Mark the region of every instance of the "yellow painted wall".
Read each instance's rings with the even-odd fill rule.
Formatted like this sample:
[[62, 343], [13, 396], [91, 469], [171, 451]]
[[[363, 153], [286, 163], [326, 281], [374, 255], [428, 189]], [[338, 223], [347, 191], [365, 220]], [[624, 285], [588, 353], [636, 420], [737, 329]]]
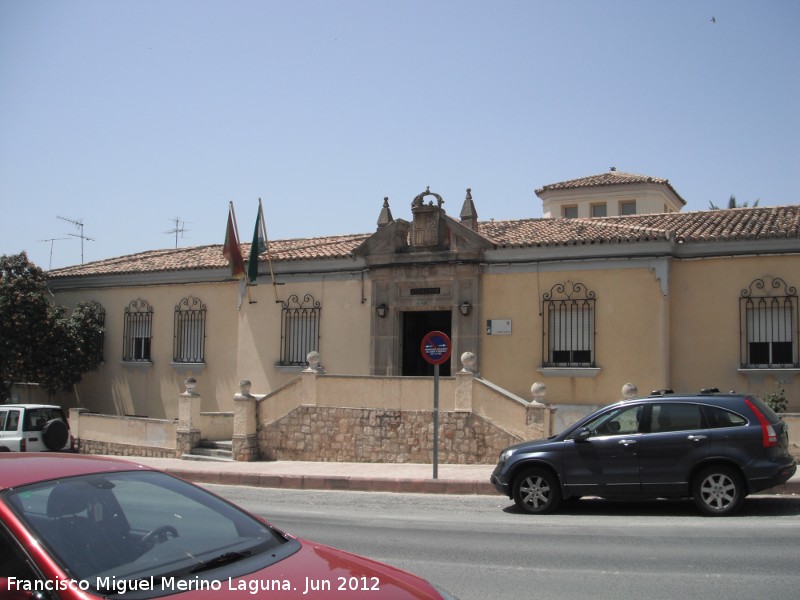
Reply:
[[723, 391], [733, 390], [758, 394], [776, 391], [776, 379], [784, 380], [790, 411], [800, 409], [800, 381], [795, 381], [798, 377], [790, 371], [748, 376], [740, 372], [740, 331], [739, 300], [742, 290], [748, 288], [753, 281], [769, 275], [783, 279], [789, 286], [800, 287], [800, 259], [796, 256], [770, 256], [766, 257], [734, 257], [699, 260], [684, 260], [676, 263], [671, 283], [672, 339], [672, 386], [677, 390], [698, 390], [704, 387], [716, 387]]
[[[512, 335], [487, 335], [484, 330], [478, 362], [481, 375], [523, 398], [531, 398], [530, 387], [536, 381], [544, 382], [548, 389], [546, 401], [550, 403], [583, 404], [606, 404], [620, 399], [622, 385], [632, 381], [643, 391], [663, 387], [667, 377], [660, 349], [664, 344], [663, 323], [665, 303], [659, 281], [646, 265], [641, 268], [576, 270], [565, 263], [565, 270], [556, 272], [496, 274], [483, 276], [482, 320], [512, 318]], [[546, 376], [538, 370], [542, 364], [542, 298], [554, 285], [568, 281], [581, 283], [595, 293], [596, 363], [601, 370], [596, 377], [578, 377]]]
[[[235, 283], [209, 284], [140, 286], [59, 292], [55, 301], [72, 309], [79, 300], [97, 300], [106, 310], [104, 362], [96, 371], [86, 374], [77, 388], [75, 399], [61, 398], [61, 403], [66, 406], [76, 405], [97, 412], [148, 416], [154, 418], [177, 418], [177, 398], [185, 390], [184, 381], [189, 376], [196, 377], [202, 398], [201, 411], [232, 411], [232, 396], [238, 388], [235, 351], [238, 331], [237, 288]], [[187, 368], [172, 366], [174, 308], [186, 296], [198, 297], [207, 307], [206, 325], [205, 368]], [[150, 363], [122, 363], [124, 311], [130, 302], [139, 298], [147, 301], [153, 309], [153, 333]]]
[[302, 371], [302, 367], [279, 367], [282, 305], [294, 294], [301, 303], [305, 294], [309, 294], [320, 303], [320, 342], [318, 350], [321, 357], [321, 366], [329, 373], [356, 375], [369, 374], [370, 324], [370, 302], [367, 296], [362, 304], [362, 286], [359, 276], [344, 280], [288, 283], [277, 287], [278, 303], [271, 285], [260, 285], [251, 289], [251, 295], [256, 304], [244, 303], [239, 320], [238, 379], [250, 379], [254, 393], [267, 393], [290, 381]]

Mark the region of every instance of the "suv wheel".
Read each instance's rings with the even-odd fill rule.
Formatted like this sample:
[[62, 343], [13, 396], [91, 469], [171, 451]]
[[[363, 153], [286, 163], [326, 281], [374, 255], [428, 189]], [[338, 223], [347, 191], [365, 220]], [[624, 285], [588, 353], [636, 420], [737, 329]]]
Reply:
[[534, 467], [522, 471], [516, 478], [513, 487], [513, 498], [517, 506], [524, 511], [533, 514], [545, 514], [554, 511], [561, 502], [561, 494], [558, 479], [553, 473], [546, 469], [538, 467]]
[[745, 491], [742, 479], [736, 470], [730, 467], [720, 465], [705, 469], [698, 474], [693, 483], [693, 499], [700, 511], [707, 515], [714, 516], [724, 516], [732, 514], [738, 510], [745, 497]]
[[42, 440], [44, 444], [49, 450], [56, 451], [61, 450], [67, 442], [68, 438], [68, 429], [66, 423], [59, 419], [53, 419], [46, 423], [42, 431]]

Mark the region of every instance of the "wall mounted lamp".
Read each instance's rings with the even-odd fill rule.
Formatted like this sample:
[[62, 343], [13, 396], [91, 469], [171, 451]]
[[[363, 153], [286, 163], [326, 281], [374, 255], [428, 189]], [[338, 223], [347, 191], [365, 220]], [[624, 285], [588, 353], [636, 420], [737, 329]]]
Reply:
[[459, 309], [461, 313], [463, 316], [467, 316], [471, 313], [472, 307], [472, 306], [468, 301], [464, 301], [459, 305]]
[[386, 305], [382, 303], [382, 304], [376, 307], [376, 312], [379, 318], [385, 318], [387, 314], [388, 309]]

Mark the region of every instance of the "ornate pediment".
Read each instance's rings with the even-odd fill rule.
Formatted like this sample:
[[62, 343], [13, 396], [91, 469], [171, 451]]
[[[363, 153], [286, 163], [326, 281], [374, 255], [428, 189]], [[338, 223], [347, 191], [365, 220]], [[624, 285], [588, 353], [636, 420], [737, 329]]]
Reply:
[[[493, 243], [473, 229], [473, 222], [463, 223], [448, 216], [443, 207], [444, 201], [440, 195], [432, 192], [427, 187], [426, 191], [416, 196], [411, 203], [411, 209], [413, 220], [409, 222], [401, 219], [392, 219], [387, 197], [384, 203], [378, 223], [378, 231], [362, 243], [353, 253], [357, 256], [362, 256], [374, 259], [369, 262], [406, 262], [397, 255], [408, 257], [416, 254], [416, 261], [421, 253], [426, 254], [426, 260], [431, 260], [433, 254], [442, 253], [464, 255], [465, 258], [479, 256], [484, 250], [492, 247]], [[468, 200], [473, 207], [471, 197], [468, 190]], [[427, 196], [433, 198], [426, 203]]]

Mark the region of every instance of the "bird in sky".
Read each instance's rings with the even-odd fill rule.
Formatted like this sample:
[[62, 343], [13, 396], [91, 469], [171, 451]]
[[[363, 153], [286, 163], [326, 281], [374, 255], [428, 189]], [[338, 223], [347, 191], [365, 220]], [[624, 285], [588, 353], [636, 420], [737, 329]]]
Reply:
[[715, 17], [712, 16], [710, 20], [712, 23], [716, 23], [716, 21]]

